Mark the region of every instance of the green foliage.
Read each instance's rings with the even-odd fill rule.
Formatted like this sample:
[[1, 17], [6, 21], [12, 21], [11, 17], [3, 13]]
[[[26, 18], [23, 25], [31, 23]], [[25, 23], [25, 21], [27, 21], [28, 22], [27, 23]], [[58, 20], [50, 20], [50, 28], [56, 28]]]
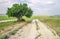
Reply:
[[8, 34], [12, 35], [16, 35], [14, 34], [18, 31], [15, 30], [13, 31], [12, 31]]
[[6, 35], [2, 35], [1, 34], [0, 39], [8, 39], [8, 36]]
[[28, 7], [27, 4], [23, 3], [24, 4], [12, 4], [14, 5], [10, 8], [8, 8], [7, 15], [12, 17], [16, 17], [18, 20], [22, 19], [22, 16], [31, 17], [32, 15], [33, 10], [32, 12], [31, 8]]

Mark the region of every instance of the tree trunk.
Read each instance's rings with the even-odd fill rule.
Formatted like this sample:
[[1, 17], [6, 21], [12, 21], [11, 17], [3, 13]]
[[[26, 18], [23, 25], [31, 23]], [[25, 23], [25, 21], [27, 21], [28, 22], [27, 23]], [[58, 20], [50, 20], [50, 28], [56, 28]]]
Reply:
[[16, 21], [20, 22], [22, 19], [22, 17], [17, 17], [18, 20]]
[[18, 20], [16, 21], [21, 22], [19, 21], [24, 21], [26, 20], [22, 19], [22, 15], [17, 17]]

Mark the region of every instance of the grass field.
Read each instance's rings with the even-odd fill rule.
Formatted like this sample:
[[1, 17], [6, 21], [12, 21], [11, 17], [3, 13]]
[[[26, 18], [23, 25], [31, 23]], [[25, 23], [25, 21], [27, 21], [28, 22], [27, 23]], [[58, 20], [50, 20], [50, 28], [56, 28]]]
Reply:
[[56, 31], [59, 36], [60, 36], [60, 18], [49, 18], [41, 21], [43, 21], [43, 22]]
[[16, 18], [5, 16], [0, 16], [0, 20], [5, 20], [16, 19]]

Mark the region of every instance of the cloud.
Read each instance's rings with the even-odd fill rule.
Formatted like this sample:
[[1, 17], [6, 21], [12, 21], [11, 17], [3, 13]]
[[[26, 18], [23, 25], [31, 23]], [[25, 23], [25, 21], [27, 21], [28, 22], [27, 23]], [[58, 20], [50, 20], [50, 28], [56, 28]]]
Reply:
[[48, 1], [47, 4], [54, 4], [54, 2], [50, 1]]
[[43, 7], [41, 8], [53, 6], [54, 4], [54, 2], [50, 0], [51, 1], [41, 0], [29, 0], [30, 3], [28, 3], [29, 6], [33, 8], [38, 8]]
[[35, 4], [40, 2], [40, 0], [30, 0], [31, 3]]
[[54, 2], [50, 1], [41, 1], [40, 4], [46, 5], [49, 4], [47, 5], [54, 4]]
[[[60, 6], [59, 4], [60, 4], [60, 2], [56, 2], [60, 0], [29, 0], [30, 3], [29, 4], [30, 7], [32, 7], [33, 11], [34, 11], [34, 15], [44, 15], [45, 14], [45, 15], [55, 15], [57, 13], [58, 14], [60, 13], [59, 8], [60, 8], [59, 6]], [[59, 8], [58, 7], [59, 7]], [[58, 13], [57, 12], [58, 12]]]
[[0, 14], [6, 14], [8, 6], [9, 7], [11, 7], [14, 3], [18, 3], [11, 0], [0, 0]]
[[12, 0], [0, 0], [0, 14], [5, 14], [7, 12], [7, 8], [12, 6], [13, 2]]

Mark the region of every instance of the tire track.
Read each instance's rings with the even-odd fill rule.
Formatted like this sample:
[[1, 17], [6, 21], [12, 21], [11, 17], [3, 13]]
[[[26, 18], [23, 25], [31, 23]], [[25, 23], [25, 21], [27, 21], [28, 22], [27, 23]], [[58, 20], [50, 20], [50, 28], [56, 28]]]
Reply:
[[36, 26], [36, 30], [38, 34], [35, 38], [36, 39], [37, 39], [41, 36], [41, 32], [40, 34], [38, 30], [40, 29], [38, 24], [36, 20], [35, 22]]

